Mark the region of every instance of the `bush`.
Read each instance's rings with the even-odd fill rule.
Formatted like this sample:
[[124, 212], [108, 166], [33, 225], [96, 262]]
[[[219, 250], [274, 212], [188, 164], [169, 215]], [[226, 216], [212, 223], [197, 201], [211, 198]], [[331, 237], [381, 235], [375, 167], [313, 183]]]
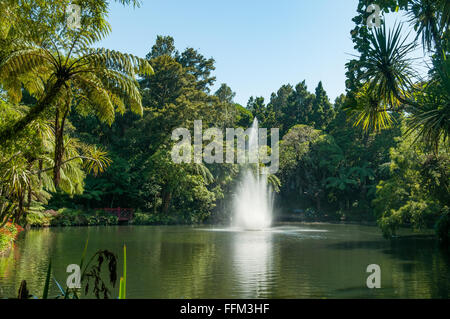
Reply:
[[177, 224], [177, 221], [175, 217], [168, 215], [149, 213], [136, 212], [132, 221], [133, 225], [168, 225]]
[[438, 238], [444, 245], [448, 245], [450, 241], [450, 217], [449, 208], [446, 206], [443, 213], [436, 223], [435, 227]]
[[89, 225], [117, 225], [118, 223], [118, 217], [110, 214], [104, 211], [96, 211], [93, 215], [87, 216], [88, 224]]
[[0, 230], [0, 253], [6, 250], [10, 247], [11, 243], [11, 236], [5, 233]]
[[103, 211], [86, 211], [64, 208], [57, 211], [57, 214], [52, 217], [51, 222], [51, 226], [85, 226], [108, 225], [118, 225], [118, 217]]
[[58, 214], [51, 220], [51, 225], [54, 226], [77, 226], [86, 225], [87, 221], [82, 218], [82, 212], [78, 210], [75, 210], [67, 208], [62, 208], [57, 211]]
[[[45, 227], [50, 226], [51, 222], [51, 221], [58, 213], [55, 211], [46, 211], [42, 212], [31, 212], [27, 214], [26, 219], [27, 224], [33, 227]], [[57, 214], [52, 214], [52, 212], [54, 212]]]
[[8, 222], [3, 228], [0, 228], [0, 253], [4, 252], [6, 250], [11, 247], [12, 244], [17, 237], [20, 232], [23, 231], [23, 228], [17, 224], [13, 224]]

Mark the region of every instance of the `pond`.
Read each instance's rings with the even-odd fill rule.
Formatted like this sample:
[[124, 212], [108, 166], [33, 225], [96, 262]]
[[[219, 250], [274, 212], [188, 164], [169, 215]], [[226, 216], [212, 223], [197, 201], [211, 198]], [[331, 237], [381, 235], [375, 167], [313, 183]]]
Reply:
[[[407, 234], [390, 241], [382, 239], [378, 228], [369, 226], [332, 224], [283, 224], [264, 231], [240, 231], [217, 227], [144, 226], [82, 227], [35, 229], [22, 233], [8, 257], [0, 257], [0, 296], [16, 296], [21, 280], [27, 280], [29, 290], [34, 294], [41, 295], [49, 260], [51, 257], [54, 277], [63, 285], [67, 279], [66, 267], [70, 264], [79, 264], [86, 239], [89, 238], [88, 257], [100, 249], [107, 249], [119, 254], [119, 276], [122, 270], [121, 258], [123, 244], [127, 244], [127, 298], [343, 298], [449, 298], [450, 284], [450, 257], [440, 250], [432, 236]], [[369, 264], [378, 264], [381, 269], [381, 289], [367, 289], [366, 280], [369, 275], [366, 271]], [[56, 284], [52, 282], [50, 295], [55, 296], [59, 294]], [[112, 296], [118, 296], [117, 285]]]

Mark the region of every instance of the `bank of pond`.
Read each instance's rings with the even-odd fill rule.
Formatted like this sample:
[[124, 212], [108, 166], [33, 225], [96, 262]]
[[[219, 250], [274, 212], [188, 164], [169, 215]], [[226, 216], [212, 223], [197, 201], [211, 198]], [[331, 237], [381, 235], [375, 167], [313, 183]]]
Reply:
[[[23, 227], [15, 223], [11, 220], [0, 229], [0, 254], [4, 255], [8, 253], [11, 249], [20, 232], [26, 229], [36, 228], [59, 227], [100, 226], [135, 225], [160, 226], [193, 225], [177, 215], [156, 213], [143, 212], [139, 210], [133, 211], [131, 215], [128, 219], [123, 219], [116, 211], [121, 209], [93, 209], [89, 210], [83, 209], [62, 208], [57, 210], [39, 210], [28, 213], [26, 217], [26, 223]], [[323, 214], [319, 215], [312, 210], [304, 211], [290, 211], [275, 215], [273, 220], [274, 224], [281, 223], [287, 224], [290, 223], [316, 223], [339, 224], [351, 224], [371, 226], [377, 226], [376, 221], [369, 219], [355, 219], [350, 218], [344, 219], [338, 214]], [[213, 217], [203, 223], [194, 223], [194, 225], [229, 225], [231, 221], [227, 220], [216, 221]], [[435, 231], [431, 226], [416, 233], [425, 233], [429, 234]], [[380, 229], [380, 236], [383, 234]]]

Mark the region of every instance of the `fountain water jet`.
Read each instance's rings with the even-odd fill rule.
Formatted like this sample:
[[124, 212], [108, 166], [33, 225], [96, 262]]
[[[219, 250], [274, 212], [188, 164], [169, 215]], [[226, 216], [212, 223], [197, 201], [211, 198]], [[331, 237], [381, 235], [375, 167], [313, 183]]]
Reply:
[[[234, 214], [233, 223], [235, 227], [241, 228], [247, 230], [261, 230], [270, 227], [272, 221], [273, 199], [273, 192], [267, 182], [267, 175], [259, 173], [259, 164], [249, 164], [245, 164], [241, 182], [238, 187], [234, 199]], [[255, 118], [249, 134], [248, 151], [249, 157], [253, 155], [252, 152], [258, 152], [258, 120]]]

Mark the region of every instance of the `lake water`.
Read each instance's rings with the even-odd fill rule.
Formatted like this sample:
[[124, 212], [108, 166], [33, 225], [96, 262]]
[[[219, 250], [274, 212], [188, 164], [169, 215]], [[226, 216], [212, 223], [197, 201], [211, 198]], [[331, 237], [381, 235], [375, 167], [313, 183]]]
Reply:
[[[29, 291], [41, 296], [49, 260], [51, 257], [54, 277], [62, 284], [66, 283], [66, 265], [79, 263], [86, 240], [89, 236], [88, 257], [101, 248], [111, 250], [119, 256], [119, 277], [122, 271], [121, 261], [123, 244], [127, 244], [127, 298], [391, 298], [449, 298], [450, 286], [450, 257], [440, 250], [432, 236], [407, 234], [392, 241], [383, 240], [378, 228], [369, 226], [316, 224], [312, 225], [291, 224], [278, 226], [266, 231], [252, 231], [246, 232], [210, 227], [146, 226], [86, 227], [35, 229], [22, 233], [13, 250], [7, 257], [0, 257], [0, 296], [16, 296], [21, 280], [27, 280]], [[368, 289], [366, 285], [366, 267], [371, 264], [378, 264], [381, 268], [381, 289]], [[60, 292], [52, 281], [50, 296], [55, 296]], [[113, 292], [114, 297], [118, 295], [118, 287]]]

